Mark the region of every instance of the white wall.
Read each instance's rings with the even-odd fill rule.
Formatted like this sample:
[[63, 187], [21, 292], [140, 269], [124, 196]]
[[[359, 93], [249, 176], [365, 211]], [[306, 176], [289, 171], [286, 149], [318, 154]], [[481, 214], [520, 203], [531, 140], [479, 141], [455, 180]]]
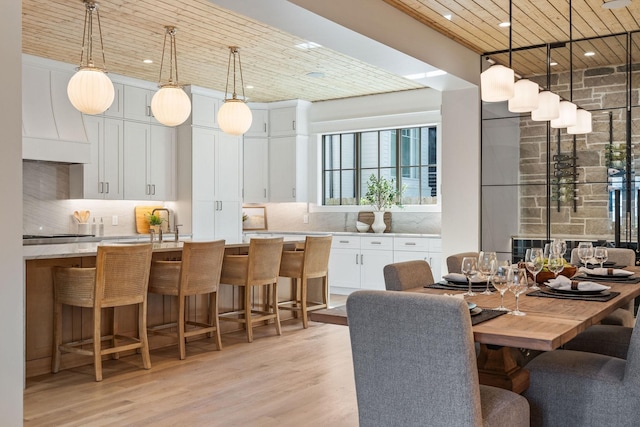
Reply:
[[2, 131], [0, 163], [0, 196], [2, 200], [2, 209], [0, 209], [0, 224], [3, 224], [2, 243], [0, 247], [0, 323], [0, 339], [2, 343], [0, 354], [0, 412], [3, 426], [21, 426], [23, 418], [23, 385], [24, 337], [24, 302], [23, 279], [22, 238], [19, 226], [22, 222], [22, 178], [21, 79], [21, 1], [4, 1], [0, 18], [0, 56], [3, 60], [0, 70], [0, 79], [4, 82], [3, 93], [0, 97], [0, 127]]
[[443, 118], [442, 133], [442, 245], [443, 259], [452, 254], [460, 252], [475, 251], [479, 249], [480, 231], [479, 215], [480, 197], [480, 141], [479, 88], [443, 92], [442, 113]]

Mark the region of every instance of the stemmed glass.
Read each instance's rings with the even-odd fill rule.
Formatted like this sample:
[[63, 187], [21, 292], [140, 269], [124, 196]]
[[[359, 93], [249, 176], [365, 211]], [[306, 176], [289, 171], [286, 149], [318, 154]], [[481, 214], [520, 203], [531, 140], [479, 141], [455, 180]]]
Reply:
[[488, 295], [494, 294], [489, 288], [490, 281], [492, 276], [496, 273], [498, 265], [497, 264], [497, 256], [495, 252], [480, 252], [478, 259], [478, 269], [482, 274], [486, 276], [487, 280], [487, 284], [486, 288], [481, 294]]
[[554, 278], [557, 278], [558, 274], [564, 269], [564, 259], [561, 254], [557, 254], [553, 253], [555, 254], [551, 254], [548, 260], [548, 268], [553, 274], [554, 272]]
[[461, 268], [461, 272], [466, 276], [468, 283], [468, 287], [469, 285], [468, 291], [463, 295], [472, 296], [477, 296], [472, 290], [471, 277], [477, 274], [478, 270], [477, 269], [477, 263], [478, 259], [475, 257], [464, 257], [462, 261]]
[[499, 266], [495, 274], [493, 275], [492, 280], [493, 287], [500, 293], [501, 299], [500, 306], [494, 309], [500, 311], [509, 311], [509, 309], [504, 306], [504, 294], [508, 288], [508, 273], [510, 269], [510, 266]]
[[578, 246], [578, 255], [580, 259], [583, 263], [585, 268], [587, 267], [587, 262], [592, 258], [594, 253], [593, 250], [593, 246], [591, 242], [580, 242]]
[[554, 239], [552, 243], [553, 251], [554, 252], [559, 254], [563, 256], [565, 255], [567, 249], [567, 245], [564, 239]]
[[509, 312], [508, 314], [518, 316], [522, 316], [526, 315], [526, 313], [519, 311], [519, 295], [523, 293], [527, 290], [528, 285], [528, 281], [526, 275], [525, 269], [515, 267], [510, 269], [508, 276], [508, 289], [515, 295], [516, 305], [515, 310]]
[[608, 258], [608, 252], [606, 248], [604, 247], [596, 247], [594, 250], [594, 258], [600, 263], [600, 267], [602, 270], [604, 262], [606, 262]]
[[525, 261], [527, 270], [532, 274], [533, 278], [533, 284], [531, 287], [532, 290], [537, 290], [541, 289], [537, 286], [537, 274], [543, 269], [544, 265], [544, 257], [543, 252], [541, 248], [531, 248], [526, 250]]

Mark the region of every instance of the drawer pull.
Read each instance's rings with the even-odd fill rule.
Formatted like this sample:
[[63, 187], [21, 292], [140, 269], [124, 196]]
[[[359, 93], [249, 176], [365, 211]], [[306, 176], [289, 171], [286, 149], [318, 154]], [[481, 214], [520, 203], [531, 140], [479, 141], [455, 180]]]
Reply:
[[339, 243], [342, 243], [347, 244], [351, 242], [347, 240], [346, 240], [340, 240]]
[[375, 245], [379, 245], [382, 243], [379, 241], [372, 241], [371, 244]]
[[414, 242], [405, 242], [405, 245], [410, 246], [414, 246], [417, 244]]

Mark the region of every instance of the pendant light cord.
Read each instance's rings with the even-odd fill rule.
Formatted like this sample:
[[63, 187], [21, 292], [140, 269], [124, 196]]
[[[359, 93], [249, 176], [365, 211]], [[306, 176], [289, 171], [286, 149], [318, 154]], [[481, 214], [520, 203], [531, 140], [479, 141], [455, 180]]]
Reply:
[[509, 68], [513, 69], [512, 68], [512, 31], [513, 27], [512, 22], [512, 7], [513, 3], [512, 0], [510, 0], [509, 5]]
[[[179, 85], [177, 54], [176, 38], [175, 36], [176, 32], [176, 28], [171, 26], [167, 26], [164, 39], [163, 46], [160, 69], [160, 72], [158, 85], [162, 87], [162, 73], [166, 48], [167, 40], [167, 35], [170, 39], [169, 43], [170, 47], [169, 60], [169, 74], [168, 85]], [[175, 71], [175, 80], [174, 77], [174, 69]]]
[[98, 26], [100, 45], [103, 63], [102, 65], [106, 72], [106, 60], [105, 58], [103, 42], [98, 4], [94, 2], [85, 1], [85, 18], [83, 32], [83, 37], [80, 63], [80, 67], [82, 67], [86, 50], [87, 56], [86, 54], [87, 60], [86, 67], [95, 67], [93, 60], [93, 40], [92, 36], [93, 32], [93, 12], [95, 11]]

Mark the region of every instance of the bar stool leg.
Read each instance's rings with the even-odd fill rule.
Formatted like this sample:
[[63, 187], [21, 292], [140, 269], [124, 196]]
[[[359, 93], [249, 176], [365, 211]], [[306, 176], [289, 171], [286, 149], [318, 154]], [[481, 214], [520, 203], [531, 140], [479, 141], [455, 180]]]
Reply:
[[62, 343], [62, 303], [54, 303], [54, 322], [53, 329], [54, 333], [52, 357], [52, 372], [55, 373], [59, 372], [61, 353], [60, 348], [59, 348]]
[[272, 288], [272, 296], [273, 294], [272, 301], [272, 309], [275, 314], [275, 321], [276, 331], [278, 335], [282, 335], [281, 328], [280, 320], [279, 311], [277, 303], [277, 294], [278, 296], [277, 287], [277, 281], [270, 285]]
[[[112, 347], [117, 347], [116, 336], [118, 329], [117, 315], [116, 311], [116, 307], [113, 307], [112, 312], [112, 337], [113, 335], [112, 342]], [[111, 354], [111, 359], [116, 360], [120, 359], [119, 358], [119, 353], [116, 352]]]
[[102, 374], [101, 351], [101, 309], [94, 307], [93, 312], [93, 349], [94, 363], [95, 375], [96, 381], [102, 381]]
[[150, 355], [149, 350], [149, 346], [147, 332], [147, 303], [146, 298], [141, 304], [138, 311], [139, 317], [139, 337], [141, 345], [141, 352], [143, 363], [144, 369], [151, 369]]
[[177, 327], [178, 331], [178, 340], [180, 360], [184, 360], [186, 356], [185, 343], [185, 328], [186, 324], [185, 319], [186, 312], [185, 307], [185, 301], [187, 297], [180, 295], [178, 297], [178, 303], [179, 307], [178, 312]]
[[244, 306], [245, 320], [247, 339], [250, 344], [253, 340], [252, 322], [251, 307], [251, 298], [253, 287], [248, 285], [244, 287]]
[[[218, 314], [218, 296], [217, 292], [210, 293], [210, 320], [209, 324], [215, 326], [216, 330], [215, 331], [215, 335], [216, 343], [218, 350], [222, 350], [221, 336], [220, 325]], [[213, 332], [209, 334], [211, 336]]]
[[304, 329], [308, 328], [307, 302], [307, 281], [306, 277], [301, 279], [301, 295], [300, 302], [302, 314], [303, 327]]

